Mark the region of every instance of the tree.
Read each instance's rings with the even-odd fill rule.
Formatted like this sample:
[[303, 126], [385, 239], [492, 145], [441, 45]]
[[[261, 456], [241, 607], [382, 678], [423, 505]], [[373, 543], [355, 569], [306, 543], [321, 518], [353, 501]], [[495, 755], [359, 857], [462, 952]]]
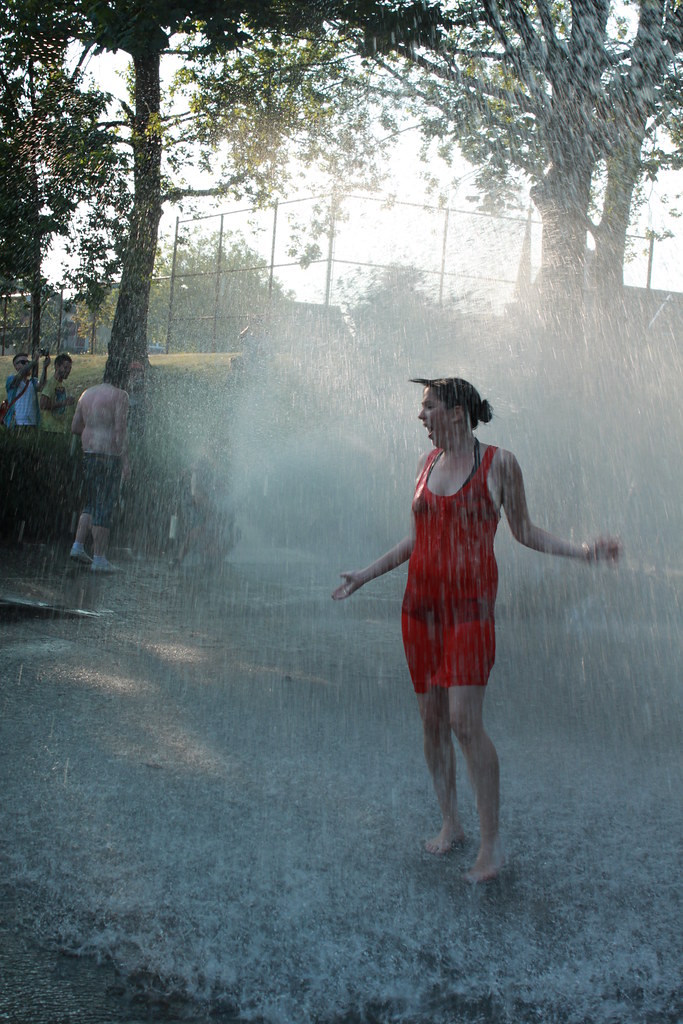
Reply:
[[117, 158], [109, 136], [100, 124], [107, 98], [96, 90], [83, 88], [82, 69], [87, 50], [69, 51], [69, 41], [76, 28], [75, 20], [50, 2], [37, 4], [28, 0], [12, 0], [0, 13], [0, 274], [11, 283], [23, 281], [31, 296], [31, 348], [36, 353], [41, 341], [41, 309], [46, 283], [42, 273], [44, 259], [52, 239], [67, 236], [78, 208], [88, 201], [93, 209], [106, 209]]
[[442, 305], [430, 292], [424, 274], [416, 267], [396, 265], [363, 272], [349, 290], [347, 313], [359, 335], [368, 340], [373, 348], [375, 337], [390, 339], [395, 359], [401, 358], [406, 351], [410, 351], [411, 339], [418, 337], [427, 339], [428, 347], [437, 338], [447, 337], [451, 339], [457, 332], [454, 327], [466, 318], [456, 304]]
[[683, 5], [654, 0], [640, 3], [638, 27], [630, 49], [630, 59], [624, 64], [622, 75], [610, 81], [608, 96], [614, 110], [614, 118], [620, 125], [618, 136], [606, 146], [606, 184], [600, 222], [589, 227], [596, 241], [595, 277], [603, 302], [618, 294], [622, 284], [627, 234], [635, 193], [644, 178], [655, 179], [660, 169], [676, 162], [675, 149], [667, 153], [657, 147], [656, 132], [663, 127], [675, 143], [676, 132], [683, 116], [683, 77], [677, 72], [675, 63], [683, 54]]
[[[133, 157], [133, 186], [129, 230], [105, 377], [114, 383], [123, 384], [131, 358], [144, 358], [146, 351], [146, 327], [158, 227], [165, 198], [179, 199], [193, 191], [165, 180], [165, 174], [178, 169], [178, 161], [171, 158], [164, 167], [163, 159], [186, 122], [182, 115], [163, 113], [160, 77], [161, 58], [171, 51], [171, 38], [181, 43], [174, 48], [190, 63], [211, 54], [224, 57], [224, 66], [235, 76], [252, 75], [251, 84], [238, 86], [251, 111], [245, 120], [252, 125], [259, 114], [260, 96], [268, 91], [268, 81], [256, 77], [264, 65], [236, 59], [261, 46], [277, 49], [302, 36], [319, 37], [328, 34], [330, 14], [345, 6], [355, 9], [367, 7], [370, 0], [354, 0], [350, 3], [244, 0], [240, 4], [231, 0], [219, 5], [210, 0], [190, 0], [170, 6], [160, 0], [79, 0], [78, 9], [87, 23], [82, 36], [105, 50], [123, 50], [131, 56], [133, 71], [133, 104], [124, 111]], [[274, 187], [272, 158], [263, 165], [251, 158], [255, 153], [247, 146], [231, 171], [210, 191], [216, 195], [268, 194]], [[215, 127], [222, 121], [214, 108], [198, 103], [189, 118], [206, 115]], [[322, 94], [312, 124], [334, 116], [335, 106], [326, 103]], [[286, 133], [274, 130], [270, 155], [286, 147]], [[379, 1], [369, 5], [376, 9], [383, 5]], [[296, 103], [296, 90], [289, 97]], [[206, 128], [204, 138], [214, 130]], [[278, 128], [271, 120], [270, 130]]]
[[313, 163], [331, 183], [343, 183], [346, 188], [372, 180], [378, 144], [374, 131], [373, 110], [368, 100], [369, 80], [347, 44], [339, 35], [320, 35], [304, 30], [297, 36], [277, 37], [271, 32], [255, 33], [248, 47], [238, 51], [221, 49], [199, 55], [176, 76], [177, 88], [187, 90], [192, 118], [184, 141], [198, 147], [205, 170], [214, 161], [218, 162], [218, 188], [224, 187], [231, 181], [242, 181], [241, 189], [254, 203], [268, 202], [289, 183], [295, 166], [303, 177]]
[[[323, 151], [324, 125], [339, 124], [338, 131], [327, 131], [326, 142], [350, 154], [353, 146], [351, 108], [338, 103], [339, 92], [326, 90], [328, 82], [339, 79], [339, 60], [329, 79], [330, 60], [319, 61], [313, 49], [317, 41], [338, 39], [350, 62], [352, 51], [345, 41], [348, 25], [363, 25], [370, 34], [395, 33], [416, 39], [431, 31], [431, 10], [419, 0], [404, 0], [388, 5], [382, 0], [232, 0], [217, 5], [213, 0], [190, 0], [170, 6], [160, 0], [79, 0], [89, 27], [85, 35], [106, 50], [123, 50], [132, 56], [134, 106], [126, 111], [133, 154], [134, 182], [129, 233], [105, 377], [115, 383], [125, 382], [129, 361], [146, 353], [146, 325], [157, 232], [164, 198], [178, 199], [195, 191], [164, 180], [163, 158], [172, 141], [171, 129], [187, 123], [182, 116], [162, 114], [159, 61], [171, 49], [171, 37], [181, 37], [175, 52], [182, 53], [188, 63], [206, 61], [200, 73], [186, 75], [183, 85], [206, 86], [214, 98], [220, 96], [242, 128], [228, 132], [233, 159], [210, 194], [267, 197], [284, 181], [291, 121], [294, 107], [307, 110], [307, 118], [300, 117], [297, 125], [319, 140], [306, 157], [305, 146], [297, 152], [304, 160]], [[195, 140], [209, 140], [212, 148], [232, 121], [209, 97], [206, 101], [196, 95], [189, 117], [205, 121], [195, 132]], [[288, 59], [299, 72], [308, 60], [309, 76], [291, 75], [282, 92], [282, 72]], [[268, 156], [264, 161], [252, 143], [252, 129], [258, 124], [257, 137], [267, 144]], [[227, 79], [220, 86], [206, 59], [220, 60]], [[312, 68], [317, 72], [317, 87], [310, 88]], [[166, 170], [178, 170], [172, 158]], [[338, 121], [341, 110], [348, 116]]]
[[[601, 279], [609, 283], [621, 274], [626, 229], [634, 186], [645, 171], [656, 174], [658, 164], [641, 160], [641, 150], [646, 134], [682, 108], [683, 82], [675, 66], [682, 53], [683, 6], [675, 0], [643, 0], [638, 4], [639, 22], [634, 36], [609, 0], [572, 0], [571, 5], [543, 0], [484, 0], [448, 0], [440, 7], [440, 27], [429, 44], [417, 48], [391, 42], [379, 48], [380, 67], [399, 82], [401, 95], [405, 95], [405, 66], [409, 67], [408, 92], [427, 138], [442, 140], [445, 155], [454, 142], [479, 169], [479, 185], [489, 194], [505, 195], [513, 174], [520, 172], [532, 182], [532, 197], [543, 218], [543, 283], [548, 307], [564, 295], [569, 309], [580, 309], [587, 231], [594, 233], [598, 255], [596, 265]], [[593, 224], [590, 216], [596, 173], [606, 167], [607, 183], [601, 221]], [[389, 59], [390, 53], [398, 53], [401, 63]]]

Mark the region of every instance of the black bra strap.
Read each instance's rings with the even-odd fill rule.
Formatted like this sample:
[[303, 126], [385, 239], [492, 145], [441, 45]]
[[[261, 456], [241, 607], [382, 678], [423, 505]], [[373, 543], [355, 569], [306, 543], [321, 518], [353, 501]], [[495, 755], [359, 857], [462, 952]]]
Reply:
[[[456, 493], [458, 493], [470, 482], [477, 472], [481, 464], [481, 456], [479, 440], [475, 436], [474, 441], [474, 462], [473, 467], [467, 478]], [[433, 470], [437, 462], [443, 454], [443, 450], [441, 450], [431, 464], [424, 483], [427, 484]]]
[[474, 442], [474, 462], [473, 467], [468, 477], [460, 489], [461, 490], [470, 482], [477, 472], [481, 464], [480, 447], [479, 440], [475, 437]]

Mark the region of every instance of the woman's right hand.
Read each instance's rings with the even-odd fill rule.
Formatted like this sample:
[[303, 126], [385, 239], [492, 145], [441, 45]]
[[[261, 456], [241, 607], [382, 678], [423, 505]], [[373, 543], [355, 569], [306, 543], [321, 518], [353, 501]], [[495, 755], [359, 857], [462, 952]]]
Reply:
[[353, 571], [351, 572], [342, 572], [340, 575], [344, 582], [337, 587], [331, 595], [333, 600], [342, 600], [350, 596], [357, 590], [364, 585], [365, 580], [361, 571]]

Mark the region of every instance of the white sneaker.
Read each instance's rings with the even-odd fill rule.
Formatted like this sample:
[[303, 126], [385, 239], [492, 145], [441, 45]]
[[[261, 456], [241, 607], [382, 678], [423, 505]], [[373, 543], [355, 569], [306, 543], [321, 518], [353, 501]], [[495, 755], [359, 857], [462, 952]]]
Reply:
[[72, 547], [70, 554], [70, 559], [81, 564], [88, 565], [92, 565], [92, 559], [83, 548], [77, 549], [76, 550]]
[[104, 561], [100, 562], [92, 561], [91, 568], [91, 572], [105, 574], [111, 574], [119, 572], [119, 568], [113, 565], [105, 559]]

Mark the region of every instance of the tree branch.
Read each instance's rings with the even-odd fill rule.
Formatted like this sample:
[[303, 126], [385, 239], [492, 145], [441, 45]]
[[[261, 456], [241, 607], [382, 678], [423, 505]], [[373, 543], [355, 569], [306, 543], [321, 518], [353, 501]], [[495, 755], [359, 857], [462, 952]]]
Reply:
[[527, 51], [532, 57], [544, 62], [546, 57], [546, 48], [522, 5], [515, 0], [509, 0], [507, 6], [509, 15], [514, 27], [519, 34]]
[[664, 38], [671, 48], [674, 54], [679, 53], [683, 50], [683, 4], [669, 2], [666, 6], [664, 30]]
[[185, 188], [178, 186], [167, 189], [162, 195], [162, 202], [178, 202], [183, 199], [204, 198], [217, 197], [234, 194], [235, 188], [243, 183], [250, 177], [247, 171], [234, 176], [229, 182], [216, 185], [205, 189]]
[[11, 106], [15, 119], [19, 121], [19, 112], [11, 82], [6, 76], [4, 68], [0, 65], [0, 82], [2, 85], [5, 92], [5, 101]]
[[[517, 30], [523, 42], [530, 64], [526, 60], [525, 55], [511, 41], [500, 17], [496, 0], [484, 0], [483, 4], [486, 23], [492, 28], [504, 51], [504, 57], [509, 61], [513, 71], [531, 95], [535, 96], [537, 102], [544, 107], [547, 101], [544, 92], [538, 89], [534, 76], [534, 70], [544, 73], [546, 71], [547, 57], [546, 50], [525, 13], [521, 11], [522, 17], [520, 18], [524, 31]], [[516, 27], [512, 9], [520, 8], [516, 0], [511, 0], [508, 5], [513, 27]], [[521, 8], [516, 12], [519, 16]], [[525, 35], [529, 38], [528, 44]]]
[[85, 62], [86, 58], [94, 48], [93, 42], [88, 44], [84, 45], [83, 49], [72, 73], [68, 78], [71, 85], [75, 84], [79, 76]]
[[566, 49], [560, 42], [556, 34], [551, 11], [549, 6], [546, 0], [536, 0], [536, 5], [546, 41], [549, 55], [553, 63], [564, 59], [567, 55]]
[[[523, 91], [515, 89], [505, 90], [492, 85], [482, 77], [464, 77], [455, 64], [446, 68], [432, 63], [416, 53], [411, 59], [415, 65], [443, 80], [452, 82], [460, 88], [462, 97], [483, 96], [485, 99], [499, 101], [506, 103], [515, 102], [524, 113], [540, 117], [545, 115], [545, 108], [540, 110]], [[447, 103], [442, 106], [434, 97], [415, 85], [411, 86], [412, 95], [445, 112], [450, 108]], [[405, 80], [397, 69], [377, 58], [378, 66], [389, 74], [405, 88]], [[476, 112], [481, 113], [481, 108], [478, 104]]]

